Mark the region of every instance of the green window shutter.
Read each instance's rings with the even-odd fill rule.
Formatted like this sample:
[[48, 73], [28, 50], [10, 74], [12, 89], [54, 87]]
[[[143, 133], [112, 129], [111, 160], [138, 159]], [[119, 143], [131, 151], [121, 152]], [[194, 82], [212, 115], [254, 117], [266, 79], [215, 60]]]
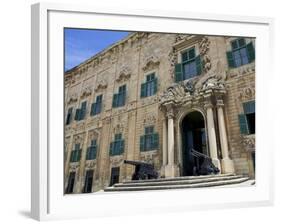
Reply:
[[112, 105], [113, 107], [117, 107], [118, 101], [118, 94], [114, 94], [113, 97], [113, 101]]
[[113, 155], [114, 146], [114, 142], [111, 142], [110, 145], [110, 155]]
[[240, 133], [243, 134], [247, 134], [249, 133], [248, 129], [247, 122], [245, 114], [239, 114], [238, 116], [240, 128]]
[[77, 161], [80, 161], [81, 157], [81, 154], [82, 150], [80, 150], [82, 149], [78, 150]]
[[233, 68], [236, 67], [235, 64], [233, 56], [232, 51], [230, 51], [226, 53], [227, 55], [227, 59], [229, 68]]
[[245, 115], [246, 114], [255, 113], [255, 101], [251, 101], [249, 102], [243, 103], [243, 107]]
[[123, 154], [124, 152], [124, 140], [122, 140], [121, 139], [120, 144], [119, 154]]
[[81, 106], [80, 117], [80, 118], [78, 119], [83, 120], [86, 114], [87, 102], [85, 102], [87, 101], [83, 102]]
[[158, 80], [156, 76], [153, 81], [154, 83], [154, 89], [153, 93], [156, 94], [157, 92], [157, 90]]
[[91, 108], [91, 110], [90, 115], [93, 116], [94, 115], [95, 107], [95, 103], [92, 103]]
[[181, 63], [177, 64], [175, 66], [175, 82], [178, 82], [183, 80], [183, 68]]
[[251, 62], [255, 60], [255, 50], [252, 42], [250, 42], [250, 43], [246, 45], [247, 53], [248, 51], [249, 62]]
[[74, 151], [72, 151], [71, 154], [70, 158], [70, 162], [73, 162], [74, 155]]
[[147, 87], [146, 83], [142, 83], [141, 86], [141, 98], [146, 97], [146, 85]]
[[90, 157], [91, 150], [91, 147], [88, 147], [87, 150], [86, 156], [86, 160], [90, 160], [91, 155]]
[[140, 151], [145, 151], [145, 136], [141, 136], [140, 139]]
[[158, 133], [154, 133], [152, 136], [152, 145], [153, 149], [157, 149], [159, 145], [159, 137]]
[[79, 120], [80, 114], [80, 109], [76, 109], [75, 118], [75, 120]]
[[202, 67], [201, 58], [199, 54], [195, 59], [197, 74], [198, 75], [200, 75], [202, 71]]

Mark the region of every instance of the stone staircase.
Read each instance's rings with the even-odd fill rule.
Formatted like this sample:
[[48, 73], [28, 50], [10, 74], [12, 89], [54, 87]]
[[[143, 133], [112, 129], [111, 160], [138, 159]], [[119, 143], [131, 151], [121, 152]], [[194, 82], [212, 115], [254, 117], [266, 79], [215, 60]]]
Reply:
[[193, 176], [178, 177], [172, 178], [164, 178], [156, 179], [131, 181], [127, 181], [122, 183], [118, 183], [104, 189], [105, 192], [132, 191], [156, 190], [178, 189], [191, 188], [216, 187], [219, 186], [231, 185], [235, 185], [243, 183], [249, 181], [249, 177], [241, 176], [243, 175], [227, 174], [221, 174], [219, 175]]

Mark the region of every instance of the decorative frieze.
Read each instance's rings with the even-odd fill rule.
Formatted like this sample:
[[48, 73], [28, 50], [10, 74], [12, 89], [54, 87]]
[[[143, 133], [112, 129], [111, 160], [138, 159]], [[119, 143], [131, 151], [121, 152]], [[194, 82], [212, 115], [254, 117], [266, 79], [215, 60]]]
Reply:
[[144, 60], [144, 66], [142, 68], [144, 72], [146, 72], [154, 69], [159, 66], [160, 62], [159, 58], [153, 55], [152, 55], [148, 57]]
[[241, 143], [244, 147], [246, 151], [251, 152], [251, 151], [255, 151], [255, 135], [244, 135], [242, 136], [241, 137]]
[[121, 70], [116, 80], [118, 82], [124, 82], [130, 79], [131, 75], [131, 69], [128, 67], [125, 67], [121, 68]]

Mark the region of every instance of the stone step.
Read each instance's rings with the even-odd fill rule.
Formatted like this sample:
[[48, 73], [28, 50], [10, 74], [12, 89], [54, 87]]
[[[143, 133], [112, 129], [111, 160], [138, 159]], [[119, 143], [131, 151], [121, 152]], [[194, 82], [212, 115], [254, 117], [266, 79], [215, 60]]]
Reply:
[[123, 182], [124, 184], [129, 183], [141, 183], [146, 182], [144, 183], [151, 182], [159, 182], [164, 181], [162, 182], [170, 181], [187, 180], [204, 179], [212, 177], [222, 177], [231, 176], [235, 176], [235, 174], [231, 173], [233, 174], [224, 174], [210, 175], [192, 176], [184, 176], [169, 178], [150, 179], [144, 180], [137, 180], [125, 181]]
[[180, 185], [189, 184], [202, 183], [226, 180], [229, 180], [241, 178], [244, 177], [241, 175], [231, 175], [227, 176], [209, 176], [205, 178], [190, 179], [186, 179], [178, 180], [180, 179], [174, 180], [161, 181], [145, 182], [133, 182], [119, 183], [114, 185], [114, 187], [125, 187], [144, 186], [151, 186], [170, 185]]
[[121, 187], [109, 187], [104, 189], [105, 192], [122, 191], [136, 191], [155, 190], [160, 190], [177, 189], [194, 188], [213, 187], [227, 185], [237, 184], [242, 183], [250, 179], [247, 177], [240, 177], [242, 178], [237, 178], [229, 180], [222, 180], [211, 182], [196, 183], [190, 184], [170, 185], [149, 186], [141, 186]]

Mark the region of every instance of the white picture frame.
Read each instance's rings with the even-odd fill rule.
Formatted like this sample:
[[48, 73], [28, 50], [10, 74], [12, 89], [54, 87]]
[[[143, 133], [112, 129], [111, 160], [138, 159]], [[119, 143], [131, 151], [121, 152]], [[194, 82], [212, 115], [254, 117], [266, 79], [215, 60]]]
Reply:
[[[112, 9], [107, 8], [99, 9], [92, 6], [87, 6], [41, 3], [32, 5], [32, 152], [32, 181], [31, 214], [34, 219], [41, 220], [110, 216], [132, 214], [178, 212], [201, 209], [269, 205], [273, 203], [273, 144], [270, 140], [270, 134], [265, 131], [270, 119], [265, 117], [269, 110], [267, 106], [269, 104], [266, 94], [261, 94], [264, 88], [269, 89], [272, 80], [267, 78], [272, 74], [271, 65], [269, 60], [273, 50], [273, 19], [256, 17], [206, 14], [199, 13], [160, 11]], [[213, 35], [248, 36], [256, 37], [256, 67], [257, 127], [256, 185], [252, 187], [201, 189], [146, 192], [113, 193], [101, 194], [64, 196], [63, 191], [63, 96], [63, 76], [64, 72], [63, 59], [63, 27], [88, 28], [119, 30], [128, 30], [204, 34]], [[114, 206], [118, 201], [118, 207]]]

